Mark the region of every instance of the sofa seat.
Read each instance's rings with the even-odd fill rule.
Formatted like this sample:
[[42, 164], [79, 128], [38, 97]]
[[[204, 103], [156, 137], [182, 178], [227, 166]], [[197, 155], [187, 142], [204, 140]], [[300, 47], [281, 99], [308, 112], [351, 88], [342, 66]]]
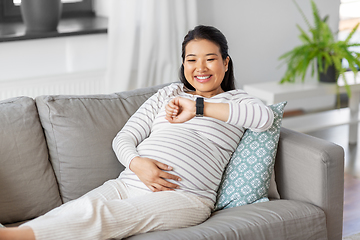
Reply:
[[[200, 225], [184, 229], [179, 229], [141, 234], [126, 238], [129, 240], [149, 240], [151, 239], [164, 240], [170, 239], [175, 240], [193, 240], [246, 239], [263, 240], [267, 239], [288, 240], [295, 239], [318, 240], [327, 239], [326, 219], [324, 211], [317, 207], [311, 204], [303, 202], [291, 200], [274, 200], [269, 202], [246, 205], [218, 211], [214, 212], [208, 220]], [[301, 228], [304, 231], [296, 231]]]

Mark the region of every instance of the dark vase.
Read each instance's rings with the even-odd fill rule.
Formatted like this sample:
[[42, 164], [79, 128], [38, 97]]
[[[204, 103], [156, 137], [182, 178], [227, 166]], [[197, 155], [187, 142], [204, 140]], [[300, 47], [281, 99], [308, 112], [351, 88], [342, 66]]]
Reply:
[[61, 0], [22, 0], [20, 8], [24, 23], [26, 27], [26, 33], [31, 33], [56, 32], [59, 21], [61, 16], [62, 10], [62, 4]]
[[[331, 83], [336, 83], [337, 81], [338, 75], [336, 69], [334, 65], [330, 65], [327, 69], [327, 70], [319, 74], [319, 80], [320, 82]], [[323, 69], [325, 70], [325, 63], [323, 63]]]

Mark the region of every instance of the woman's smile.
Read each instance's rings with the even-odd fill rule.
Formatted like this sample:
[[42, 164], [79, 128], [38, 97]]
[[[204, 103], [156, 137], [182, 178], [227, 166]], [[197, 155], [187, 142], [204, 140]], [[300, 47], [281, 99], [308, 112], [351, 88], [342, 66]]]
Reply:
[[201, 83], [204, 83], [210, 81], [212, 77], [212, 75], [199, 75], [195, 76], [196, 80]]

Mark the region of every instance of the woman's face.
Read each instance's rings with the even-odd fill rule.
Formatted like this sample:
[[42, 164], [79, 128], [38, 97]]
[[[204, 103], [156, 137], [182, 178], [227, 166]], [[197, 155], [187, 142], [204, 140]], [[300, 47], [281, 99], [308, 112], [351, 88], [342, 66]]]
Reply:
[[187, 44], [185, 48], [185, 56], [183, 64], [184, 66], [184, 74], [186, 79], [195, 89], [195, 94], [208, 98], [223, 92], [221, 85], [228, 67], [229, 57], [223, 60], [220, 52], [220, 48], [214, 43], [208, 40], [202, 39], [198, 40], [194, 39]]

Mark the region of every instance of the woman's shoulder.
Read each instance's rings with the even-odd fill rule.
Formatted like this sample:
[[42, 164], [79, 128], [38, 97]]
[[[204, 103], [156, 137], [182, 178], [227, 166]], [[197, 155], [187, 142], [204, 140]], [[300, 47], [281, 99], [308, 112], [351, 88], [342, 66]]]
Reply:
[[159, 89], [158, 93], [159, 93], [164, 96], [171, 96], [178, 95], [183, 92], [184, 92], [184, 84], [179, 82], [174, 82], [176, 83], [171, 83], [168, 85], [160, 89]]
[[233, 90], [227, 91], [228, 94], [229, 92], [229, 94], [234, 96], [239, 95], [247, 94], [248, 93], [241, 89], [235, 89]]
[[248, 95], [244, 90], [240, 89], [235, 89], [233, 90], [227, 91], [222, 93], [218, 95], [213, 97], [213, 99], [222, 98], [222, 99], [233, 100], [246, 97]]

